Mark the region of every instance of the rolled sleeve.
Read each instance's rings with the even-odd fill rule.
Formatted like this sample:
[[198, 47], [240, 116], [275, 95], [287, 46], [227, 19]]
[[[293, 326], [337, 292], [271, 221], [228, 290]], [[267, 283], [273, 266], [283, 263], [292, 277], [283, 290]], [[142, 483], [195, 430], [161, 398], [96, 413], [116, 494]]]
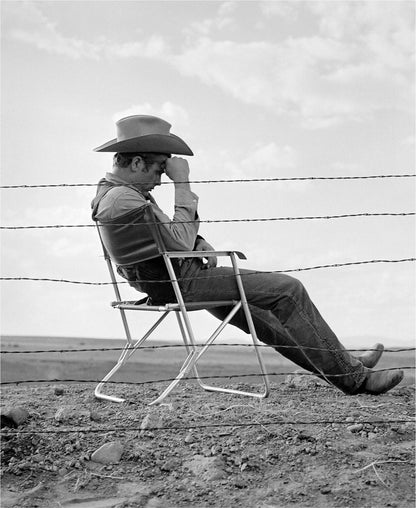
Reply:
[[154, 202], [153, 204], [155, 215], [162, 224], [160, 228], [161, 234], [166, 246], [167, 250], [193, 250], [196, 238], [199, 228], [199, 218], [197, 213], [198, 201], [198, 196], [191, 191], [183, 189], [178, 189], [175, 193], [175, 213], [171, 221]]

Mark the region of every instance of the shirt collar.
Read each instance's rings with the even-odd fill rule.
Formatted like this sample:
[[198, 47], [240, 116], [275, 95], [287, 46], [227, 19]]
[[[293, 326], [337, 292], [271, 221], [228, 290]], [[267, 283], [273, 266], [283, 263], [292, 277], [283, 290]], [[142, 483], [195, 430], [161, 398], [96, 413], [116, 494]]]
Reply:
[[111, 172], [107, 172], [105, 176], [105, 179], [110, 182], [115, 184], [128, 185], [130, 184], [124, 180], [120, 177]]
[[105, 179], [111, 183], [118, 185], [126, 186], [132, 189], [133, 189], [143, 195], [146, 199], [150, 199], [151, 197], [150, 193], [145, 191], [140, 190], [140, 189], [133, 184], [128, 182], [127, 182], [119, 176], [111, 172], [107, 172], [105, 178]]

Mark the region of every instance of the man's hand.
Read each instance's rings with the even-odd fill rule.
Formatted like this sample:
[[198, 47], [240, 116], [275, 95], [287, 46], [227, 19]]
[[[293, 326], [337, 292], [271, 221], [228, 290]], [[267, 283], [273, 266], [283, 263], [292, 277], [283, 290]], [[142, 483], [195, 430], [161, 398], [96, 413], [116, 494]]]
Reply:
[[[195, 245], [195, 250], [200, 251], [210, 251], [215, 250], [207, 241], [201, 238], [198, 238]], [[215, 256], [211, 256], [206, 258], [207, 262], [203, 264], [203, 269], [212, 268], [216, 267], [217, 265], [217, 257]]]
[[173, 157], [166, 160], [166, 165], [165, 174], [174, 182], [185, 182], [189, 181], [189, 175], [190, 171], [188, 161], [182, 158], [178, 157]]

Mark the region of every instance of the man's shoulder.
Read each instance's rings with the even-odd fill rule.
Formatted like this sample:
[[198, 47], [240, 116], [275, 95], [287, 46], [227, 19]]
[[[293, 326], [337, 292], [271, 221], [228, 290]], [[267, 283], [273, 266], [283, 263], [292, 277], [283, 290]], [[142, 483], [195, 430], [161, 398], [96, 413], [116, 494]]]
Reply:
[[146, 201], [145, 197], [139, 192], [127, 186], [114, 186], [104, 195], [100, 201], [98, 208], [97, 218], [102, 220], [103, 218], [110, 219], [117, 217], [129, 211], [144, 205]]

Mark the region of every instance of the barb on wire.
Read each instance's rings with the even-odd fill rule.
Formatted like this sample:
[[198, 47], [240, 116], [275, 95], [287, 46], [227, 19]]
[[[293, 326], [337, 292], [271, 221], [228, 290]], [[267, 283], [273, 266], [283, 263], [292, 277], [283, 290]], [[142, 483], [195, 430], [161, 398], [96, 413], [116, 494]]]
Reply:
[[[198, 220], [197, 223], [229, 223], [252, 222], [294, 221], [307, 220], [329, 220], [349, 218], [376, 217], [398, 217], [415, 216], [416, 212], [382, 212], [378, 213], [368, 212], [362, 212], [362, 213], [319, 216], [296, 216], [260, 218], [225, 219], [214, 219]], [[49, 229], [78, 228], [113, 227], [125, 226], [134, 227], [143, 227], [142, 223], [126, 224], [98, 224], [66, 224], [44, 225], [5, 226], [0, 227], [1, 230], [15, 230], [38, 229]], [[146, 222], [146, 225], [161, 225], [172, 224], [168, 221], [163, 222]], [[194, 220], [188, 220], [184, 221], [175, 221], [175, 224], [183, 224], [194, 223]]]
[[[139, 348], [135, 348], [134, 346], [126, 347], [89, 348], [57, 349], [33, 350], [23, 350], [19, 351], [13, 350], [0, 350], [0, 354], [25, 354], [48, 353], [63, 353], [86, 352], [124, 351], [123, 350], [129, 351], [137, 349], [143, 350], [147, 350], [175, 348], [186, 348], [186, 344], [180, 343], [182, 344], [161, 344], [150, 346], [142, 346]], [[264, 348], [273, 349], [277, 347], [280, 349], [298, 349], [320, 351], [337, 351], [362, 352], [377, 351], [377, 349], [367, 348], [345, 349], [331, 349], [314, 347], [310, 346], [286, 345], [252, 344], [235, 343], [215, 344], [210, 344], [210, 348], [214, 347], [236, 347], [259, 348]], [[416, 347], [406, 347], [402, 348], [385, 348], [382, 353], [394, 353], [416, 351]], [[205, 347], [205, 344], [196, 344], [195, 347]]]
[[[408, 173], [406, 174], [392, 174], [370, 175], [324, 176], [285, 177], [265, 178], [231, 179], [203, 180], [198, 180], [178, 182], [179, 183], [203, 184], [218, 183], [240, 183], [263, 182], [294, 181], [303, 181], [308, 180], [312, 181], [339, 180], [350, 180], [373, 179], [407, 178], [416, 177], [415, 173]], [[62, 183], [58, 184], [36, 184], [4, 185], [0, 186], [0, 189], [21, 189], [44, 188], [69, 187], [96, 187], [98, 183]], [[160, 184], [165, 185], [173, 184], [173, 181], [165, 181]]]
[[[36, 379], [8, 381], [0, 382], [0, 386], [28, 383], [93, 383], [114, 384], [124, 384], [138, 386], [170, 382], [176, 380], [176, 376], [175, 378], [160, 379], [156, 380], [136, 381], [102, 381], [99, 379]], [[287, 372], [273, 372], [266, 374], [260, 372], [250, 373], [228, 374], [200, 376], [186, 376], [185, 380], [212, 379], [223, 379], [246, 378], [255, 377], [301, 375], [318, 377], [318, 373], [304, 372], [300, 373], [291, 371]], [[415, 366], [404, 366], [402, 367], [395, 367], [380, 369], [376, 372], [403, 370], [414, 370]], [[329, 378], [338, 378], [352, 375], [350, 373], [343, 373], [335, 374], [323, 373]]]
[[[181, 431], [186, 431], [190, 429], [200, 429], [228, 427], [249, 427], [279, 425], [328, 425], [332, 424], [343, 425], [350, 425], [352, 422], [341, 419], [333, 420], [290, 420], [280, 419], [278, 420], [258, 421], [226, 423], [227, 422], [219, 423], [191, 424], [178, 426], [174, 425], [169, 426], [151, 427], [145, 429], [150, 432], [167, 430], [168, 431], [176, 430]], [[21, 434], [56, 434], [79, 433], [140, 432], [144, 430], [140, 427], [135, 427], [130, 426], [126, 427], [82, 427], [66, 429], [56, 428], [58, 429], [38, 429], [40, 428], [25, 430], [4, 430], [0, 431], [0, 435], [7, 435], [8, 437]], [[360, 419], [360, 423], [365, 424], [378, 425], [389, 424], [414, 423], [413, 419], [388, 419], [374, 420], [376, 419], [364, 420]]]
[[[392, 263], [415, 262], [416, 258], [393, 259], [380, 259], [341, 263], [327, 264], [308, 267], [280, 270], [264, 271], [256, 271], [254, 270], [247, 273], [243, 273], [240, 275], [244, 278], [252, 275], [261, 274], [284, 273], [289, 273], [316, 270], [319, 269], [347, 267], [357, 265], [385, 263]], [[108, 285], [113, 285], [113, 282], [95, 282], [64, 279], [32, 277], [0, 277], [0, 280], [5, 281], [23, 281], [46, 282], [52, 282], [73, 284], [99, 286]], [[136, 280], [125, 281], [125, 280], [117, 282], [117, 284], [122, 284], [146, 282], [148, 283], [159, 282], [172, 282], [172, 279], [158, 279], [154, 280], [134, 279]], [[198, 277], [198, 280], [208, 279], [221, 279], [236, 276], [233, 274], [228, 275], [212, 275], [205, 277]], [[181, 281], [190, 280], [194, 277], [178, 277], [176, 280]]]

